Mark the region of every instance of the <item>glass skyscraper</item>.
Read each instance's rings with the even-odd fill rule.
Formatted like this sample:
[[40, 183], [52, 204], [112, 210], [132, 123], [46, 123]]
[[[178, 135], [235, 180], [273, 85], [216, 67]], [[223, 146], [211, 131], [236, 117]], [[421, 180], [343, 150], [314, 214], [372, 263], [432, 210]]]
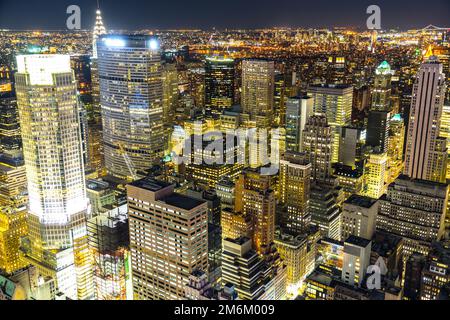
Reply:
[[41, 275], [55, 277], [59, 292], [72, 299], [87, 299], [92, 294], [87, 246], [86, 218], [88, 206], [88, 201], [86, 195], [78, 105], [76, 93], [77, 89], [73, 71], [70, 65], [70, 55], [38, 55], [22, 55], [17, 57], [18, 72], [16, 76], [17, 97], [22, 135], [25, 164], [28, 183], [29, 203], [29, 241], [25, 242], [24, 249], [25, 256], [28, 262], [37, 266]]
[[102, 111], [103, 133], [105, 164], [109, 174], [122, 179], [135, 179], [138, 171], [147, 170], [164, 155], [163, 109], [162, 104], [163, 97], [161, 55], [158, 40], [151, 36], [137, 35], [120, 36], [114, 35], [106, 35], [100, 37], [97, 43], [99, 80], [100, 84], [100, 100]]

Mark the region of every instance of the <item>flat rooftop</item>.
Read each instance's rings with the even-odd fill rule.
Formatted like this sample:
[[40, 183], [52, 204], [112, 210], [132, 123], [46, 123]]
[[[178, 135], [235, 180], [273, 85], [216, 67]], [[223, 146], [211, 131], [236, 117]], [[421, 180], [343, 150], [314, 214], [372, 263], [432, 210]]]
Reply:
[[352, 235], [346, 239], [344, 243], [346, 244], [347, 243], [359, 246], [364, 248], [366, 247], [370, 244], [371, 240], [370, 240]]
[[130, 185], [144, 189], [154, 192], [158, 191], [171, 185], [173, 184], [149, 178], [144, 178], [130, 183], [128, 184]]
[[377, 200], [369, 197], [352, 194], [344, 203], [350, 204], [365, 208], [370, 208], [375, 204]]
[[178, 193], [174, 193], [170, 195], [165, 197], [164, 198], [160, 200], [163, 201], [167, 204], [186, 210], [191, 210], [207, 202], [203, 201], [187, 196]]

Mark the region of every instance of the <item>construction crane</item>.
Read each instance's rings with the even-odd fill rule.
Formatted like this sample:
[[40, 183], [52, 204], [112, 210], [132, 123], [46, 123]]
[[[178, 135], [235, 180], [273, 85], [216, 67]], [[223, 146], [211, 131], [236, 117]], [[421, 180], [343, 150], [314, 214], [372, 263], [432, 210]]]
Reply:
[[120, 155], [121, 154], [122, 155], [133, 180], [137, 180], [139, 178], [136, 174], [136, 171], [132, 162], [125, 150], [122, 143], [118, 143]]

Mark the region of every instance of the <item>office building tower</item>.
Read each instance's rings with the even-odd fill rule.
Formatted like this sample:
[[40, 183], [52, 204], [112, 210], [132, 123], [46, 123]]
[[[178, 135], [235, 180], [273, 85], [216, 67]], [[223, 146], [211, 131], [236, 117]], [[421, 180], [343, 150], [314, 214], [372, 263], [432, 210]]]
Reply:
[[222, 208], [234, 208], [235, 198], [235, 184], [233, 180], [229, 177], [224, 177], [216, 183], [215, 188], [217, 195], [220, 199]]
[[154, 163], [158, 163], [164, 154], [164, 140], [162, 100], [163, 98], [161, 64], [159, 41], [155, 37], [138, 35], [120, 36], [105, 35], [100, 37], [97, 42], [98, 58], [98, 72], [99, 72], [103, 128], [103, 136], [105, 159], [105, 163], [108, 173], [120, 179], [136, 179], [138, 170], [147, 171]]
[[252, 239], [241, 237], [236, 239], [227, 238], [223, 242], [222, 279], [223, 284], [230, 283], [234, 285], [240, 299], [245, 300], [280, 300], [284, 298], [286, 293], [286, 268], [281, 262], [278, 253], [273, 253], [269, 260], [259, 255], [252, 247]]
[[349, 198], [352, 194], [359, 194], [363, 191], [364, 181], [365, 176], [364, 176], [362, 168], [358, 168], [352, 169], [351, 167], [338, 164], [334, 164], [334, 175], [337, 180], [338, 186], [342, 188], [344, 197], [344, 200]]
[[440, 240], [444, 233], [444, 222], [447, 204], [448, 192], [448, 185], [424, 180], [413, 179], [402, 175], [389, 185], [387, 193], [379, 199], [379, 205], [376, 229], [391, 233], [403, 237], [404, 241], [404, 253], [405, 259], [414, 252], [418, 252], [424, 255], [427, 255], [432, 241]]
[[261, 174], [259, 169], [247, 169], [240, 175], [236, 185], [236, 199], [235, 208], [236, 212], [242, 212], [242, 214], [251, 216], [253, 220], [253, 248], [260, 254], [273, 242], [275, 229], [275, 207], [276, 201], [274, 192], [271, 184], [273, 177]]
[[222, 239], [221, 216], [221, 201], [220, 199], [214, 190], [204, 190], [192, 188], [187, 190], [186, 195], [199, 200], [207, 202], [208, 212], [208, 269], [209, 281], [213, 283], [220, 277], [221, 271], [221, 261]]
[[306, 96], [299, 96], [295, 97], [287, 98], [286, 105], [286, 116], [285, 120], [286, 132], [286, 151], [301, 152], [302, 150], [302, 145], [303, 131], [305, 128], [308, 119], [313, 113], [313, 98]]
[[[439, 136], [446, 138], [447, 144], [448, 145], [450, 145], [450, 101], [444, 104], [442, 112], [440, 127], [440, 131]], [[450, 161], [447, 161], [446, 176], [447, 180], [448, 179], [450, 178]], [[450, 148], [447, 148], [447, 153], [449, 159], [450, 156]]]
[[21, 55], [17, 57], [18, 71], [16, 75], [17, 95], [28, 185], [29, 203], [29, 243], [24, 248], [27, 262], [36, 265], [40, 273], [55, 278], [60, 292], [73, 299], [86, 299], [92, 296], [92, 280], [90, 270], [90, 258], [87, 245], [86, 221], [88, 206], [86, 195], [78, 108], [76, 96], [76, 83], [70, 65], [70, 57], [63, 55]]
[[[186, 165], [186, 176], [201, 186], [205, 187], [214, 187], [219, 181], [225, 177], [233, 179], [238, 176], [244, 167], [243, 161], [238, 161], [243, 158], [243, 148], [239, 145], [237, 136], [233, 137], [230, 135], [223, 139], [218, 135], [219, 138], [214, 142], [216, 146], [221, 142], [222, 153], [217, 152], [218, 150], [211, 151], [211, 141], [205, 139], [198, 135], [190, 135], [191, 148], [190, 154], [184, 156], [190, 156], [189, 161]], [[197, 145], [196, 141], [202, 140], [200, 149]], [[201, 127], [202, 134], [210, 129], [205, 130]], [[234, 141], [231, 144], [226, 141]], [[188, 129], [186, 124], [185, 129]]]
[[88, 142], [91, 168], [99, 174], [103, 174], [105, 166], [104, 157], [104, 151], [102, 127], [102, 123], [100, 99], [100, 85], [99, 80], [98, 65], [97, 42], [100, 36], [107, 33], [102, 19], [101, 12], [97, 7], [96, 14], [96, 18], [93, 30], [92, 54], [90, 67], [91, 73], [91, 86], [92, 108], [88, 121], [88, 132], [89, 144]]
[[204, 300], [202, 301], [211, 300], [238, 300], [238, 294], [235, 289], [234, 285], [227, 283], [222, 287], [224, 288], [213, 287], [212, 283], [208, 279], [208, 275], [203, 271], [199, 270], [195, 270], [189, 277], [189, 282], [185, 286], [185, 298], [188, 300]]
[[341, 242], [352, 235], [367, 239], [372, 239], [375, 231], [378, 208], [377, 200], [359, 195], [353, 195], [344, 202], [341, 217]]
[[208, 262], [208, 208], [206, 202], [174, 192], [174, 185], [150, 179], [141, 179], [127, 185], [127, 193], [130, 239], [131, 265], [134, 299], [143, 300], [176, 300], [184, 298], [184, 286], [189, 280], [189, 275], [196, 270], [207, 270]]
[[403, 152], [405, 136], [405, 125], [403, 120], [399, 114], [395, 114], [390, 120], [389, 133], [388, 144], [388, 148], [387, 152], [388, 158], [389, 176], [388, 183], [392, 182], [400, 175], [403, 170], [404, 163], [403, 158]]
[[432, 244], [432, 248], [428, 256], [421, 275], [421, 289], [420, 287], [421, 300], [438, 300], [440, 292], [446, 284], [450, 283], [450, 244], [449, 240], [444, 242], [436, 242]]
[[370, 264], [371, 242], [370, 240], [352, 235], [344, 241], [343, 262], [342, 274], [341, 279], [345, 283], [350, 285], [361, 286], [362, 283], [366, 274], [367, 268]]
[[422, 64], [417, 75], [417, 79], [414, 85], [409, 119], [405, 157], [405, 166], [404, 173], [412, 178], [440, 182], [444, 182], [446, 174], [447, 150], [445, 138], [439, 137], [441, 116], [444, 103], [446, 86], [443, 71], [443, 67], [436, 57], [431, 56], [426, 62]]
[[5, 88], [0, 91], [0, 153], [6, 150], [10, 152], [17, 151], [22, 149], [22, 144], [19, 120], [19, 117], [17, 105], [16, 96], [12, 86], [12, 83], [8, 81], [4, 82], [0, 79], [0, 87]]
[[241, 212], [237, 212], [230, 208], [223, 208], [221, 216], [222, 239], [228, 238], [235, 239], [241, 237], [253, 238], [253, 230], [254, 226], [253, 217], [249, 214], [244, 214]]
[[163, 66], [162, 73], [163, 95], [163, 122], [165, 130], [165, 145], [164, 147], [166, 151], [169, 147], [169, 139], [173, 131], [175, 117], [175, 113], [178, 103], [178, 97], [179, 93], [178, 86], [178, 72], [177, 67], [175, 63], [164, 63]]
[[22, 158], [11, 157], [5, 154], [0, 156], [0, 273], [11, 274], [27, 265], [20, 257], [20, 239], [28, 234], [27, 215], [27, 205], [28, 201], [27, 192], [27, 184], [25, 166]]
[[387, 152], [388, 148], [389, 126], [391, 115], [389, 112], [383, 111], [374, 111], [369, 111], [367, 130], [366, 144], [376, 150], [383, 153]]
[[98, 55], [97, 54], [97, 42], [100, 36], [106, 34], [106, 29], [103, 23], [101, 12], [99, 8], [97, 8], [96, 13], [96, 19], [93, 31], [93, 40], [92, 44], [93, 52], [93, 58], [96, 59]]
[[311, 217], [308, 208], [311, 178], [311, 166], [308, 155], [300, 153], [287, 151], [280, 162], [279, 179], [279, 192], [280, 204], [284, 207], [283, 214], [284, 215], [282, 228], [294, 234], [302, 233], [309, 226]]
[[391, 111], [391, 87], [392, 77], [394, 73], [391, 69], [390, 65], [387, 61], [383, 61], [377, 68], [375, 71], [374, 83], [372, 89], [372, 98], [371, 105], [370, 109], [376, 111]]
[[357, 167], [362, 167], [363, 163], [363, 148], [365, 144], [366, 140], [366, 130], [359, 128], [346, 126], [340, 128], [339, 154], [338, 158], [338, 162], [344, 166], [348, 166], [354, 169]]
[[311, 216], [311, 224], [315, 226], [319, 229], [321, 236], [337, 240], [340, 240], [340, 219], [341, 209], [339, 205], [340, 199], [342, 196], [342, 188], [325, 185], [314, 184], [311, 188], [310, 193], [309, 208], [309, 212]]
[[206, 57], [205, 68], [205, 107], [211, 109], [212, 113], [220, 114], [223, 110], [232, 106], [234, 99], [234, 82], [235, 76], [234, 59], [217, 56], [212, 56], [210, 57]]
[[283, 67], [284, 71], [275, 73], [274, 82], [274, 124], [282, 126], [285, 126], [286, 122], [286, 105], [287, 101], [290, 97], [294, 97], [297, 93], [296, 80], [297, 82], [296, 72], [292, 72]]
[[312, 166], [312, 176], [313, 180], [322, 181], [326, 181], [331, 175], [331, 167], [333, 151], [333, 132], [331, 126], [328, 125], [327, 118], [322, 115], [314, 115], [307, 120], [303, 134], [303, 151], [309, 155], [309, 159]]
[[302, 280], [314, 270], [317, 251], [317, 242], [320, 237], [319, 229], [315, 228], [310, 228], [307, 232], [294, 236], [287, 233], [284, 233], [280, 230], [276, 230], [274, 243], [287, 270], [287, 293], [291, 295], [296, 296]]
[[274, 92], [274, 61], [258, 60], [244, 60], [242, 63], [242, 81], [241, 102], [242, 112], [250, 115], [250, 119], [254, 121], [257, 116], [264, 118], [268, 127], [272, 120], [273, 114]]
[[365, 176], [364, 189], [362, 193], [365, 196], [372, 198], [377, 199], [383, 195], [386, 191], [387, 186], [388, 168], [388, 158], [386, 153], [378, 153], [374, 152], [369, 155], [365, 168]]
[[422, 270], [424, 269], [427, 257], [417, 252], [414, 252], [407, 258], [405, 266], [404, 283], [403, 288], [404, 286], [403, 300], [420, 300], [420, 294], [422, 275]]
[[89, 246], [93, 259], [93, 276], [95, 291], [95, 299], [100, 300], [125, 300], [132, 298], [130, 266], [129, 237], [129, 231], [127, 211], [127, 204], [117, 206], [108, 205], [104, 207], [98, 215], [88, 220], [87, 227], [89, 238]]
[[108, 182], [97, 179], [88, 179], [86, 182], [86, 186], [87, 196], [89, 200], [91, 207], [91, 216], [96, 217], [103, 208], [109, 205], [112, 205], [116, 203], [116, 196], [113, 188]]
[[351, 120], [353, 97], [353, 87], [351, 86], [340, 84], [342, 85], [327, 84], [329, 85], [312, 85], [308, 87], [307, 92], [308, 96], [311, 96], [314, 100], [314, 105], [313, 109], [314, 113], [319, 113], [325, 115], [328, 122], [332, 129], [333, 138], [332, 143], [333, 147], [332, 162], [338, 162], [339, 152], [339, 128], [350, 124]]

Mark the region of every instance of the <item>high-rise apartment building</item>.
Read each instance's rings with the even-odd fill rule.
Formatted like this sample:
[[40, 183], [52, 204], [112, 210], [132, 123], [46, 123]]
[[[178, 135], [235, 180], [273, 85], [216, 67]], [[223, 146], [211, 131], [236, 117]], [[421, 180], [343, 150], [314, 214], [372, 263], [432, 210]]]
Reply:
[[155, 163], [160, 161], [164, 153], [164, 142], [163, 113], [162, 103], [163, 97], [161, 59], [159, 42], [155, 37], [139, 35], [118, 36], [112, 35], [103, 35], [97, 40], [98, 60], [98, 67], [100, 86], [100, 100], [102, 111], [104, 151], [105, 155], [105, 163], [108, 173], [122, 179], [135, 179], [139, 170], [147, 170]]
[[213, 113], [220, 114], [223, 109], [231, 107], [233, 105], [235, 84], [234, 85], [235, 74], [234, 59], [217, 56], [206, 57], [205, 68], [205, 107], [211, 109]]
[[207, 270], [208, 264], [208, 208], [206, 202], [174, 192], [174, 185], [159, 181], [148, 179], [143, 179], [130, 183], [127, 187], [131, 259], [134, 299], [143, 300], [171, 300], [184, 299], [184, 285], [189, 282], [189, 276], [196, 270]]
[[441, 182], [445, 182], [446, 172], [447, 154], [446, 139], [439, 137], [440, 129], [440, 121], [445, 98], [445, 76], [443, 72], [443, 66], [435, 56], [431, 56], [427, 61], [422, 64], [417, 75], [417, 79], [413, 87], [409, 124], [407, 134], [407, 139], [405, 157], [405, 166], [404, 173], [412, 178]]
[[70, 57], [63, 55], [22, 55], [17, 57], [18, 71], [16, 78], [17, 95], [28, 184], [29, 204], [29, 244], [24, 248], [27, 261], [37, 266], [41, 274], [55, 278], [59, 291], [71, 298], [85, 299], [92, 296], [92, 282], [90, 270], [90, 261], [87, 243], [86, 218], [88, 207], [84, 177], [78, 107], [76, 93], [76, 84], [70, 64]]

